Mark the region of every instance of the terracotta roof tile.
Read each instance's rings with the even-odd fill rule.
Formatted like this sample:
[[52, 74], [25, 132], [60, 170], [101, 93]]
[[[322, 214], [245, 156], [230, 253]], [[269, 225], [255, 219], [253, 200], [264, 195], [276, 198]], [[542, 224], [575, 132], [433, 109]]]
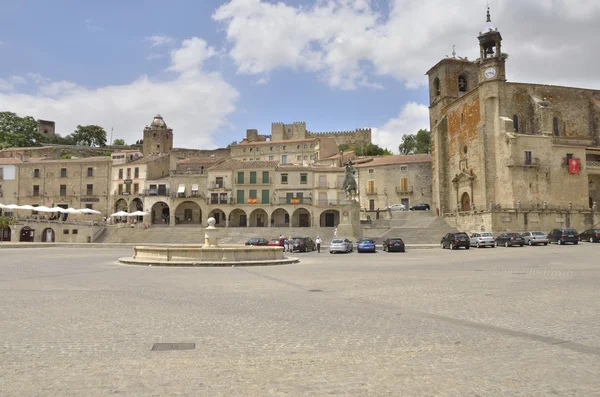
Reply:
[[412, 155], [393, 155], [373, 157], [371, 161], [366, 162], [362, 164], [358, 164], [357, 167], [369, 167], [398, 164], [419, 163], [431, 162], [431, 154], [414, 154]]
[[217, 164], [216, 164], [209, 168], [209, 170], [227, 170], [250, 169], [276, 169], [279, 161], [244, 161], [233, 159], [229, 159]]

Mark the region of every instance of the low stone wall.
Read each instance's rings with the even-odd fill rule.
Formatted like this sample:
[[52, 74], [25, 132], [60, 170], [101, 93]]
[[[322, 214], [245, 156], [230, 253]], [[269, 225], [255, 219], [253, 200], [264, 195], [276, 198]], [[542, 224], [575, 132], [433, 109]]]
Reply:
[[48, 243], [52, 242], [61, 243], [89, 243], [94, 241], [96, 237], [100, 236], [105, 226], [94, 226], [93, 231], [89, 223], [71, 223], [51, 222], [19, 221], [19, 223], [11, 225], [11, 235], [10, 242], [20, 242], [22, 233], [28, 237], [24, 242], [43, 243]]
[[534, 230], [539, 230], [546, 233], [555, 228], [566, 227], [572, 227], [581, 232], [587, 229], [595, 227], [600, 227], [600, 213], [589, 211], [558, 211], [544, 210], [529, 211], [507, 210], [495, 212], [482, 211], [466, 212], [455, 214], [445, 214], [444, 219], [450, 226], [454, 227], [458, 230], [467, 232], [486, 231], [495, 233], [508, 232], [522, 232]]

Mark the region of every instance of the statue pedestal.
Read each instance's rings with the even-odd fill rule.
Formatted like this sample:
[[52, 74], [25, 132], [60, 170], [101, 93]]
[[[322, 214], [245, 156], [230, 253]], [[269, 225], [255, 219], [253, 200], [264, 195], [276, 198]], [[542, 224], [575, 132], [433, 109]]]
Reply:
[[362, 238], [362, 228], [360, 224], [360, 206], [358, 202], [354, 200], [345, 200], [341, 202], [340, 215], [340, 222], [337, 228], [337, 238], [347, 238], [355, 243], [358, 239]]

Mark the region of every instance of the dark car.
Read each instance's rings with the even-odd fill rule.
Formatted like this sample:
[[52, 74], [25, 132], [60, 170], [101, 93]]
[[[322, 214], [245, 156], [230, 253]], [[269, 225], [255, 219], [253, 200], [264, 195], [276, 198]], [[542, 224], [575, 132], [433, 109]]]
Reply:
[[405, 252], [405, 245], [402, 239], [400, 238], [388, 238], [384, 240], [383, 245], [383, 251], [392, 252], [396, 251], [397, 252]]
[[458, 232], [454, 233], [449, 233], [442, 238], [441, 243], [441, 249], [448, 248], [452, 250], [457, 249], [463, 246], [466, 250], [470, 248], [470, 241], [469, 237], [466, 233], [462, 232]]
[[292, 251], [298, 251], [302, 252], [315, 251], [316, 249], [316, 245], [313, 240], [309, 237], [293, 237], [292, 240], [293, 241], [292, 246]]
[[277, 239], [272, 239], [268, 241], [268, 246], [279, 246], [283, 247], [285, 239], [283, 238], [275, 238]]
[[525, 241], [522, 235], [517, 233], [506, 232], [508, 233], [503, 233], [496, 237], [495, 242], [496, 246], [504, 245], [506, 247], [517, 246], [524, 247]]
[[600, 229], [589, 229], [579, 234], [579, 239], [582, 241], [588, 241], [591, 243], [596, 242], [600, 242]]
[[553, 241], [560, 245], [568, 243], [578, 244], [579, 240], [578, 234], [576, 230], [572, 228], [561, 228], [557, 229], [554, 229], [547, 235], [550, 245]]
[[268, 246], [268, 241], [264, 238], [250, 238], [245, 244], [245, 245], [252, 246]]
[[421, 203], [411, 206], [410, 209], [412, 211], [429, 211], [430, 209], [430, 205], [425, 203]]
[[367, 252], [374, 253], [376, 252], [376, 247], [375, 243], [373, 239], [365, 238], [364, 239], [360, 239], [357, 243], [357, 252], [359, 253], [363, 253]]

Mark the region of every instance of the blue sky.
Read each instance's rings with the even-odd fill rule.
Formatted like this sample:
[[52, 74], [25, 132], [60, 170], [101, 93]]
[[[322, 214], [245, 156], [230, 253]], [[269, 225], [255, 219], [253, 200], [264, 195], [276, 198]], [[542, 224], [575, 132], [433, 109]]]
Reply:
[[[460, 56], [477, 57], [477, 35], [485, 20], [485, 0], [456, 0], [415, 2], [410, 0], [291, 0], [279, 2], [263, 0], [199, 1], [176, 0], [169, 3], [154, 1], [0, 1], [0, 109], [56, 121], [59, 134], [70, 134], [77, 124], [98, 124], [131, 142], [141, 137], [142, 129], [158, 111], [174, 130], [176, 147], [220, 147], [243, 137], [247, 128], [258, 128], [261, 133], [270, 133], [270, 122], [306, 121], [309, 131], [333, 131], [372, 126], [375, 142], [396, 151], [402, 135], [428, 126], [427, 107], [428, 97], [424, 72], [451, 51], [454, 43]], [[508, 70], [509, 80], [598, 87], [598, 75], [589, 65], [598, 61], [598, 49], [583, 49], [577, 37], [596, 32], [600, 9], [594, 2], [573, 8], [568, 0], [557, 0], [549, 4], [528, 0], [494, 0], [492, 16], [505, 38], [504, 49], [512, 55]]]

